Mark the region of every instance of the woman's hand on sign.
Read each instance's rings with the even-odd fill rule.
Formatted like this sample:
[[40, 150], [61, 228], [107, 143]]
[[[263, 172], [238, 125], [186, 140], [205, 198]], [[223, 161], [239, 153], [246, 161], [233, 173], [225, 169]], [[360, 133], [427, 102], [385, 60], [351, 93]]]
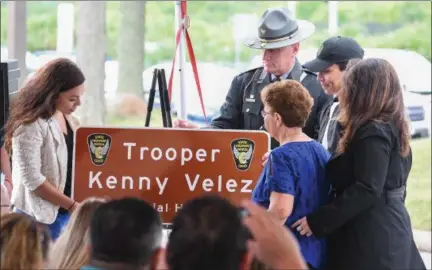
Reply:
[[176, 119], [173, 124], [174, 127], [177, 128], [199, 128], [199, 126], [190, 122], [186, 120], [184, 120]]
[[300, 251], [299, 245], [292, 233], [273, 216], [263, 208], [250, 201], [246, 201], [241, 204], [248, 211], [249, 215], [244, 220], [245, 225], [247, 226], [254, 239], [249, 241], [248, 246], [249, 251], [264, 263], [274, 269], [308, 269]]
[[268, 160], [270, 153], [270, 151], [266, 152], [262, 157], [262, 166], [263, 168], [266, 164]]

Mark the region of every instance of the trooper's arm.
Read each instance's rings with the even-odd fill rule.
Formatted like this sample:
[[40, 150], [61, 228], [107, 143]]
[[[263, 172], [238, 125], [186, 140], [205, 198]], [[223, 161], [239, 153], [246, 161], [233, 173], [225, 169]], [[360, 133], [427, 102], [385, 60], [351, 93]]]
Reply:
[[242, 80], [240, 76], [236, 76], [232, 81], [231, 86], [227, 95], [224, 103], [220, 109], [220, 115], [211, 121], [210, 128], [229, 129], [242, 129], [242, 114], [243, 94], [242, 96], [243, 90]]

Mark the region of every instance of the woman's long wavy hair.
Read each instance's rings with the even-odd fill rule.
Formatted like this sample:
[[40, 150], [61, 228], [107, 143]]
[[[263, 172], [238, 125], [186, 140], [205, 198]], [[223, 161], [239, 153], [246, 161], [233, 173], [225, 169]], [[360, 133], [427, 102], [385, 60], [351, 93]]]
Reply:
[[106, 201], [104, 199], [94, 198], [88, 198], [81, 204], [79, 208], [74, 211], [68, 223], [61, 234], [52, 247], [49, 258], [49, 263], [50, 269], [79, 269], [88, 263], [90, 258], [90, 253], [88, 247], [90, 240], [89, 230], [92, 217], [96, 209]]
[[39, 269], [43, 268], [47, 258], [51, 240], [50, 235], [46, 226], [35, 221], [30, 217], [23, 214], [15, 213], [9, 213], [1, 216], [0, 242], [1, 254], [1, 269]]
[[400, 152], [404, 157], [409, 154], [409, 146], [410, 134], [408, 121], [406, 116], [402, 90], [398, 76], [395, 70], [391, 64], [385, 60], [376, 58], [370, 58], [361, 60], [351, 60], [348, 65], [342, 79], [342, 89], [339, 95], [340, 105], [340, 113], [338, 121], [343, 128], [343, 134], [338, 144], [337, 153], [344, 153], [349, 143], [358, 129], [363, 125], [369, 121], [382, 122], [394, 122], [399, 130]]
[[5, 148], [11, 156], [11, 143], [12, 137], [17, 128], [23, 125], [31, 123], [35, 121], [39, 118], [48, 119], [53, 116], [56, 110], [56, 103], [60, 93], [65, 92], [84, 83], [85, 79], [84, 75], [78, 66], [70, 60], [65, 58], [59, 58], [49, 62], [39, 69], [32, 78], [25, 83], [11, 103], [9, 118], [5, 126]]

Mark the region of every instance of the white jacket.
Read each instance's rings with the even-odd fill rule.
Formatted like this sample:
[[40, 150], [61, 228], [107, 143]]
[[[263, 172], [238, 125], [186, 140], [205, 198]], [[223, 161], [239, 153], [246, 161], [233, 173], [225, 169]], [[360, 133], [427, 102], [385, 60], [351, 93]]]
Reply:
[[[63, 194], [67, 175], [67, 160], [68, 156], [67, 147], [64, 136], [56, 119], [53, 117], [47, 120], [39, 118], [35, 122], [21, 126], [14, 133], [12, 140], [12, 173], [13, 189], [11, 198], [11, 202], [15, 207], [29, 215], [35, 217], [37, 221], [47, 224], [52, 224], [56, 219], [59, 207], [43, 199], [34, 192], [46, 179]], [[74, 132], [78, 122], [73, 116], [68, 116], [69, 122]]]

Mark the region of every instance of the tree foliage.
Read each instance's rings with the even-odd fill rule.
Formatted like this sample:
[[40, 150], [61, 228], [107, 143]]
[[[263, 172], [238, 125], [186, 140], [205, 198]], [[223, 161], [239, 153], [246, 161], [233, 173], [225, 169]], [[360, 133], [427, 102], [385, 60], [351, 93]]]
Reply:
[[[357, 39], [366, 47], [383, 47], [408, 49], [416, 51], [431, 59], [431, 2], [415, 1], [373, 1], [368, 2], [352, 1], [339, 1], [339, 12], [340, 34], [348, 35]], [[197, 58], [203, 61], [233, 62], [234, 58], [234, 41], [232, 35], [232, 16], [236, 13], [255, 13], [258, 17], [266, 8], [285, 5], [287, 2], [271, 1], [188, 1], [188, 10], [191, 20], [191, 26], [189, 30]], [[174, 1], [148, 1], [146, 8], [146, 42], [157, 43], [159, 49], [146, 55], [146, 66], [165, 60], [172, 59], [174, 52]], [[41, 1], [35, 2], [28, 1], [28, 47], [30, 51], [38, 50], [55, 49], [56, 41], [56, 2]], [[317, 32], [302, 45], [317, 47], [327, 36], [327, 20], [328, 16], [327, 5], [326, 1], [297, 1], [297, 18], [310, 20], [317, 25]], [[107, 19], [108, 55], [116, 59], [116, 42], [118, 37], [121, 15], [119, 8], [120, 2], [110, 0], [107, 4]], [[2, 26], [1, 31], [2, 44], [6, 42], [6, 13], [2, 4], [1, 17]], [[258, 51], [247, 49], [241, 49], [241, 60], [249, 59]]]

